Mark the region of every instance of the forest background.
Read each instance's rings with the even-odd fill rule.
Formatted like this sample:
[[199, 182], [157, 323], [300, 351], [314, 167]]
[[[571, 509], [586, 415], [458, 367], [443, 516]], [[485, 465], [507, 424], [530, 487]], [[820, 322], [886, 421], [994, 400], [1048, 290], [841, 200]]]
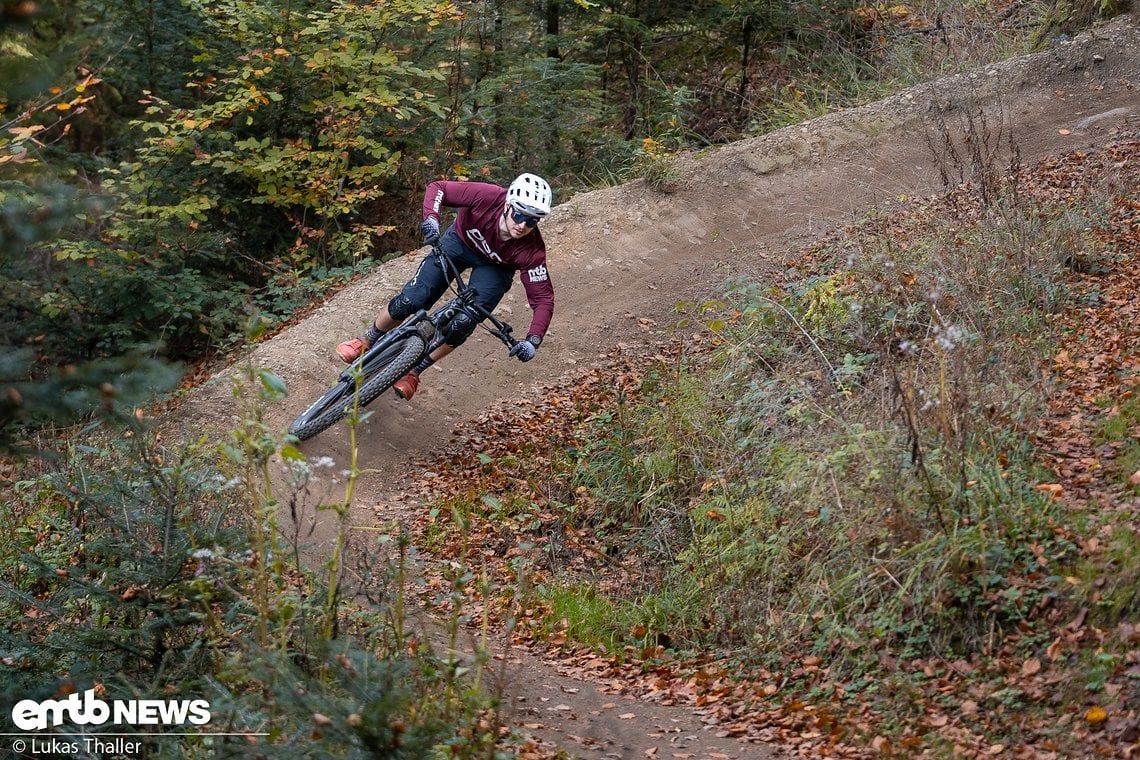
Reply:
[[[180, 383], [182, 367], [215, 359], [281, 325], [376, 262], [414, 245], [423, 187], [438, 176], [506, 182], [521, 169], [546, 175], [564, 201], [576, 192], [639, 178], [666, 189], [675, 157], [873, 100], [909, 85], [1044, 46], [1122, 9], [1114, 2], [933, 2], [889, 5], [858, 2], [381, 2], [6, 2], [0, 29], [0, 364], [0, 443], [13, 458], [7, 482], [20, 485], [6, 530], [6, 605], [18, 620], [5, 641], [6, 693], [61, 694], [99, 672], [119, 674], [110, 692], [150, 695], [210, 672], [217, 704], [242, 731], [271, 724], [273, 742], [315, 731], [348, 747], [397, 756], [444, 743], [474, 755], [500, 742], [499, 727], [455, 663], [408, 653], [407, 633], [390, 607], [377, 633], [367, 610], [346, 610], [339, 567], [328, 568], [325, 585], [278, 551], [270, 511], [255, 493], [267, 443], [253, 411], [229, 444], [220, 467], [204, 450], [184, 453], [175, 464], [144, 440], [141, 402]], [[246, 484], [244, 502], [263, 504], [246, 522], [222, 523], [235, 478]], [[81, 437], [107, 418], [128, 427], [120, 452]], [[349, 706], [335, 725], [313, 718], [378, 693], [364, 716]], [[233, 548], [222, 579], [201, 571], [224, 545]], [[254, 395], [280, 393], [274, 377], [251, 377]], [[368, 631], [361, 646], [339, 646], [348, 631]], [[110, 456], [96, 471], [83, 457]]]
[[1094, 3], [1085, 8], [1028, 3], [875, 6], [856, 2], [563, 2], [187, 3], [171, 2], [5, 4], [0, 110], [4, 173], [3, 345], [32, 346], [55, 365], [123, 354], [149, 343], [161, 355], [188, 361], [241, 343], [251, 317], [275, 323], [376, 260], [413, 246], [423, 186], [437, 176], [505, 182], [524, 169], [549, 177], [563, 202], [577, 191], [664, 171], [671, 153], [698, 150], [870, 100], [926, 78], [1024, 50], [1112, 7]]

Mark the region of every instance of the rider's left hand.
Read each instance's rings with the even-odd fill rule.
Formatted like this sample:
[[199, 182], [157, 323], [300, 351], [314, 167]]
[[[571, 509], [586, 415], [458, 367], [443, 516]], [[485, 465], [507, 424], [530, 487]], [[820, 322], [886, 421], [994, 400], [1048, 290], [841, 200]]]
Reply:
[[520, 341], [511, 348], [508, 355], [517, 358], [523, 362], [527, 362], [534, 358], [539, 340], [533, 336], [529, 336], [526, 340]]

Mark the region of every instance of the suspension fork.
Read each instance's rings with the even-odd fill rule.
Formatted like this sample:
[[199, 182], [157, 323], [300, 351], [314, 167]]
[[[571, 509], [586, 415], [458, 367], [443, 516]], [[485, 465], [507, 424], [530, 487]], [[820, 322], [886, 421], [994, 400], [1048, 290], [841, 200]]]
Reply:
[[437, 330], [434, 334], [432, 338], [427, 344], [424, 352], [424, 356], [428, 356], [445, 343], [445, 340], [441, 332]]
[[464, 287], [456, 297], [433, 313], [425, 322], [433, 328], [430, 337], [425, 335], [426, 350], [424, 355], [429, 355], [445, 343], [444, 331], [449, 322], [461, 311], [465, 311], [481, 319], [487, 317], [483, 310], [476, 306], [475, 301], [477, 294], [476, 290]]

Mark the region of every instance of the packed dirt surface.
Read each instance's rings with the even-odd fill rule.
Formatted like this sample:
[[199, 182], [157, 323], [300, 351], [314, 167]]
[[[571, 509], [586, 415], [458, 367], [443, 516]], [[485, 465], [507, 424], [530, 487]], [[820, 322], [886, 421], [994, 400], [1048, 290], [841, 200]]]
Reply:
[[[543, 225], [557, 301], [554, 323], [535, 360], [525, 365], [509, 358], [496, 339], [480, 333], [444, 362], [426, 372], [418, 395], [409, 403], [387, 393], [368, 408], [373, 414], [358, 430], [359, 466], [367, 470], [353, 494], [353, 524], [367, 528], [410, 516], [421, 506], [408, 489], [409, 478], [474, 415], [495, 402], [542, 405], [540, 386], [591, 363], [620, 344], [628, 351], [650, 345], [674, 329], [677, 302], [717, 299], [728, 276], [745, 273], [760, 280], [788, 273], [801, 246], [901, 196], [925, 196], [942, 190], [928, 138], [942, 122], [960, 135], [966, 114], [983, 110], [988, 125], [1010, 129], [1023, 161], [1091, 147], [1140, 129], [1140, 28], [1133, 14], [1070, 40], [1057, 42], [1048, 50], [922, 86], [862, 108], [844, 111], [678, 162], [679, 180], [665, 193], [638, 182], [566, 198]], [[533, 654], [507, 647], [500, 654], [506, 691], [513, 699], [516, 723], [573, 757], [752, 758], [781, 756], [791, 750], [716, 734], [694, 709], [638, 700], [621, 693], [620, 684], [579, 681]], [[418, 266], [422, 250], [384, 265], [328, 300], [307, 319], [251, 350], [239, 362], [273, 371], [286, 381], [290, 397], [265, 411], [269, 422], [282, 429], [332, 382], [341, 368], [334, 345], [358, 333]], [[226, 371], [189, 395], [183, 406], [182, 428], [191, 436], [221, 434], [238, 420]], [[300, 446], [309, 458], [328, 457], [335, 462], [312, 497], [326, 503], [342, 501], [350, 451], [347, 427], [338, 425]], [[531, 314], [517, 284], [499, 309], [499, 315], [524, 332]], [[329, 528], [318, 526], [309, 551], [321, 557]]]

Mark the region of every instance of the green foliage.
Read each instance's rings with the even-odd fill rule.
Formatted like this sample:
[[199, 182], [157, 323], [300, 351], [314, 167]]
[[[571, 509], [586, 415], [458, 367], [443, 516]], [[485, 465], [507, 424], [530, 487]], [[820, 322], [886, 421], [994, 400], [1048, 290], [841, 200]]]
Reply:
[[52, 304], [52, 296], [41, 288], [40, 274], [43, 261], [24, 255], [30, 246], [55, 233], [78, 208], [73, 193], [56, 183], [16, 181], [0, 184], [0, 394], [0, 451], [7, 453], [28, 453], [36, 447], [25, 438], [25, 434], [50, 425], [68, 426], [93, 414], [112, 419], [130, 413], [176, 383], [177, 371], [137, 352], [126, 353], [109, 360], [69, 364], [61, 369], [40, 367], [36, 355], [68, 345], [57, 358], [68, 362], [86, 355], [72, 333], [52, 329], [52, 319], [38, 310], [36, 302]]
[[642, 142], [642, 147], [635, 152], [624, 174], [627, 178], [642, 178], [648, 186], [660, 192], [668, 193], [673, 191], [681, 177], [676, 165], [677, 154], [668, 151], [662, 144], [651, 138], [647, 138]]
[[1035, 41], [1039, 44], [1056, 35], [1071, 34], [1086, 28], [1098, 20], [1109, 18], [1128, 11], [1128, 3], [1121, 0], [1052, 0], [1043, 4], [1039, 28], [1036, 30]]
[[[45, 95], [48, 104], [25, 111], [33, 119], [2, 144], [10, 168], [21, 171], [22, 182], [8, 186], [3, 196], [5, 238], [21, 248], [6, 263], [20, 297], [10, 301], [23, 319], [13, 320], [18, 343], [40, 333], [49, 336], [44, 351], [58, 360], [119, 353], [141, 343], [163, 342], [168, 352], [184, 357], [230, 343], [247, 316], [266, 304], [282, 318], [288, 307], [327, 287], [329, 267], [355, 266], [367, 260], [372, 244], [392, 226], [360, 219], [393, 184], [406, 147], [419, 154], [433, 134], [416, 126], [441, 115], [428, 89], [443, 79], [435, 60], [407, 60], [421, 29], [434, 27], [454, 13], [449, 3], [407, 2], [345, 13], [338, 3], [327, 3], [300, 14], [279, 14], [273, 3], [193, 6], [189, 14], [180, 4], [149, 4], [141, 15], [149, 19], [148, 51], [152, 84], [167, 92], [128, 90], [137, 138], [127, 160], [105, 168], [99, 191], [76, 218], [61, 214], [50, 245], [42, 233], [29, 237], [20, 204], [27, 209], [40, 197], [35, 178], [52, 172], [53, 153], [41, 151], [52, 129], [76, 139], [84, 129], [122, 129], [124, 114], [113, 113], [120, 90], [95, 77], [74, 89], [69, 102]], [[194, 58], [155, 59], [168, 34], [195, 35]], [[140, 11], [129, 2], [109, 6], [97, 16], [105, 29], [128, 34], [114, 22]], [[138, 78], [122, 77], [118, 88], [139, 87]], [[82, 114], [64, 125], [56, 113]], [[299, 285], [296, 293], [282, 292], [288, 281]]]
[[[175, 684], [203, 666], [194, 631], [207, 620], [196, 602], [211, 593], [207, 583], [194, 577], [192, 555], [198, 549], [241, 554], [231, 535], [214, 520], [197, 526], [188, 522], [189, 494], [202, 499], [202, 509], [217, 501], [220, 484], [193, 454], [167, 462], [144, 448], [136, 449], [125, 463], [120, 452], [86, 447], [69, 455], [67, 468], [21, 486], [25, 504], [15, 512], [6, 537], [4, 594], [7, 602], [22, 611], [25, 624], [9, 631], [3, 646], [22, 666], [9, 676], [17, 678], [18, 692], [44, 688], [62, 676], [85, 679], [120, 673], [132, 680], [162, 669]], [[136, 446], [140, 438], [136, 435], [122, 441], [124, 446]]]
[[97, 420], [120, 421], [130, 417], [138, 409], [175, 385], [180, 374], [177, 368], [137, 354], [75, 365], [30, 379], [34, 354], [31, 350], [0, 346], [0, 440], [0, 453], [33, 453], [37, 446], [26, 439], [38, 429], [54, 426], [69, 426], [88, 418], [97, 426]]
[[83, 19], [71, 12], [66, 0], [28, 5], [11, 3], [3, 5], [3, 15], [0, 19], [0, 116], [5, 113], [10, 104], [17, 104], [45, 89], [75, 62], [74, 36], [82, 29]]
[[[611, 552], [618, 555], [634, 550], [647, 551], [653, 556], [669, 556], [677, 544], [689, 541], [690, 529], [684, 504], [697, 492], [706, 478], [715, 476], [709, 453], [702, 443], [708, 432], [722, 429], [723, 421], [718, 408], [704, 406], [698, 401], [704, 397], [698, 376], [682, 376], [665, 386], [666, 377], [649, 378], [648, 383], [661, 382], [670, 392], [659, 396], [651, 392], [638, 404], [628, 404], [621, 398], [613, 411], [589, 418], [590, 427], [586, 442], [574, 458], [573, 487], [584, 489], [607, 506], [598, 523]], [[644, 446], [652, 440], [656, 445]]]
[[[405, 47], [414, 45], [420, 25], [435, 26], [452, 13], [450, 3], [409, 0], [380, 7], [343, 6], [334, 2], [312, 8], [303, 16], [278, 16], [272, 6], [220, 8], [213, 4], [199, 8], [212, 35], [197, 59], [205, 75], [218, 77], [207, 101], [195, 109], [174, 113], [168, 104], [155, 101], [147, 111], [151, 118], [138, 126], [155, 137], [150, 140], [151, 162], [184, 161], [193, 185], [201, 185], [213, 199], [209, 207], [242, 220], [240, 199], [217, 192], [225, 186], [247, 188], [245, 202], [278, 213], [307, 244], [328, 245], [321, 237], [337, 233], [337, 224], [384, 193], [383, 181], [395, 173], [401, 153], [397, 145], [424, 123], [425, 112], [438, 118], [442, 112], [423, 88], [443, 79], [432, 61], [410, 61]], [[246, 52], [235, 67], [227, 53], [230, 44]]]
[[[115, 110], [116, 117], [124, 120], [139, 113], [140, 107], [136, 100], [142, 93], [156, 93], [173, 100], [180, 106], [190, 106], [197, 100], [199, 90], [186, 86], [188, 77], [197, 67], [196, 61], [203, 47], [202, 41], [210, 32], [204, 15], [190, 10], [182, 0], [118, 0], [114, 2], [88, 3], [85, 9], [88, 35], [98, 40], [101, 47], [116, 52], [98, 71], [105, 80], [114, 84], [116, 90], [127, 95]], [[99, 152], [115, 147], [126, 157], [133, 142], [117, 129], [120, 124], [108, 124], [113, 134], [102, 136], [109, 144], [98, 148]], [[235, 57], [246, 52], [234, 47], [231, 52]]]
[[[396, 49], [421, 22], [437, 23], [449, 10], [446, 4], [411, 2], [343, 15], [335, 3], [311, 9], [303, 16], [275, 14], [270, 5], [197, 6], [209, 36], [201, 40], [195, 84], [209, 95], [192, 107], [180, 108], [156, 95], [149, 96], [145, 116], [133, 124], [146, 137], [132, 162], [108, 171], [104, 187], [115, 196], [115, 224], [96, 241], [84, 242], [63, 251], [66, 257], [111, 262], [122, 259], [151, 265], [150, 279], [184, 297], [178, 310], [139, 321], [153, 327], [160, 317], [181, 338], [194, 329], [182, 315], [234, 313], [242, 291], [222, 282], [236, 274], [246, 287], [266, 281], [275, 258], [297, 272], [317, 264], [349, 265], [364, 258], [373, 237], [389, 229], [384, 225], [362, 224], [352, 219], [384, 193], [384, 182], [395, 174], [401, 155], [391, 136], [415, 130], [416, 121], [430, 101], [416, 83], [429, 83], [440, 74], [402, 60]], [[216, 340], [234, 325], [215, 331], [206, 324], [204, 332]], [[104, 270], [100, 280], [117, 280], [122, 273]], [[250, 51], [235, 60], [233, 49]], [[212, 293], [222, 301], [205, 302]]]
[[[3, 263], [13, 295], [7, 321], [16, 345], [43, 335], [42, 354], [62, 362], [161, 343], [168, 354], [187, 358], [231, 345], [242, 323], [262, 309], [283, 320], [292, 306], [324, 290], [320, 269], [359, 266], [411, 241], [422, 184], [439, 175], [504, 181], [523, 167], [553, 177], [563, 199], [577, 186], [641, 179], [666, 192], [679, 180], [675, 159], [680, 151], [865, 101], [898, 81], [881, 40], [898, 60], [909, 50], [916, 72], [938, 70], [904, 27], [922, 23], [921, 9], [870, 9], [855, 3], [669, 3], [455, 4], [441, 0], [413, 0], [366, 6], [329, 0], [299, 8], [270, 1], [213, 3], [122, 0], [95, 4], [77, 0], [63, 14], [48, 5], [4, 30], [0, 63], [8, 67], [0, 108], [10, 127], [0, 138], [2, 230], [16, 255]], [[55, 210], [51, 223], [29, 238], [26, 211], [42, 201]], [[946, 20], [965, 29], [977, 9], [961, 8]], [[58, 202], [66, 193], [83, 200], [77, 209]]]
[[[593, 65], [547, 58], [521, 60], [504, 54], [501, 61], [488, 54], [476, 59], [476, 69], [479, 73], [473, 87], [460, 93], [458, 108], [447, 117], [454, 122], [457, 161], [450, 169], [458, 175], [479, 178], [485, 169], [493, 179], [506, 183], [522, 168], [548, 176], [556, 176], [567, 171], [581, 171], [583, 164], [594, 160], [607, 144], [606, 112], [596, 85], [599, 70]], [[573, 153], [585, 160], [574, 160]]]
[[[1087, 529], [1036, 485], [1044, 480], [1025, 429], [1043, 408], [1036, 368], [1041, 356], [1052, 356], [1052, 316], [1069, 298], [1061, 279], [1072, 252], [1092, 249], [1101, 198], [1083, 197], [1079, 206], [1029, 198], [1014, 169], [1007, 177], [970, 178], [943, 203], [908, 202], [905, 215], [888, 208], [851, 229], [841, 243], [814, 254], [835, 264], [834, 271], [775, 289], [745, 279], [730, 284], [726, 305], [715, 302], [689, 307], [723, 342], [719, 349], [651, 379], [636, 405], [620, 405], [607, 414], [574, 464], [573, 479], [597, 504], [579, 513], [616, 552], [635, 551], [654, 567], [645, 574], [658, 580], [645, 592], [630, 591], [622, 603], [667, 592], [679, 610], [663, 633], [674, 642], [784, 651], [806, 647], [831, 658], [833, 675], [887, 649], [907, 658], [993, 652], [1005, 631], [1030, 630], [1075, 591], [1059, 577], [1078, 555], [1077, 536]], [[1106, 619], [1117, 622], [1136, 604], [1129, 543], [1114, 539], [1110, 573], [1101, 568]], [[1119, 441], [1135, 426], [1134, 405], [1125, 402], [1099, 435]], [[595, 630], [596, 610], [563, 606], [571, 630]]]
[[[188, 358], [242, 340], [247, 320], [279, 319], [408, 239], [390, 233], [417, 217], [419, 187], [434, 176], [506, 178], [521, 168], [544, 172], [563, 187], [640, 177], [662, 190], [673, 185], [678, 151], [775, 127], [872, 98], [892, 85], [986, 57], [986, 49], [912, 45], [898, 18], [864, 17], [855, 3], [455, 3], [414, 0], [369, 5], [326, 0], [299, 7], [270, 0], [114, 2], [57, 4], [0, 29], [0, 346], [0, 449], [16, 448], [29, 425], [66, 424], [87, 415], [119, 421], [175, 379], [173, 370], [130, 353], [142, 344]], [[662, 589], [607, 593], [576, 586], [547, 590], [576, 635], [612, 646], [726, 640], [751, 645], [787, 641], [839, 653], [886, 644], [907, 655], [991, 646], [990, 634], [1022, 623], [1059, 595], [1052, 572], [1072, 555], [1071, 534], [1054, 504], [1034, 489], [1021, 422], [1035, 411], [1029, 362], [1066, 294], [1055, 279], [1065, 252], [1079, 248], [1089, 208], [1044, 208], [1022, 216], [980, 123], [970, 139], [988, 153], [942, 153], [942, 169], [982, 188], [984, 211], [965, 201], [952, 225], [932, 225], [904, 248], [886, 219], [871, 220], [847, 270], [780, 292], [744, 282], [730, 294], [741, 317], [703, 316], [725, 343], [711, 362], [660, 375], [651, 403], [623, 406], [574, 463], [573, 479], [598, 501], [574, 518], [595, 520], [608, 555], [641, 550], [659, 567]], [[305, 572], [275, 526], [283, 499], [267, 485], [274, 456], [289, 462], [301, 491], [314, 466], [251, 412], [220, 449], [163, 450], [134, 423], [119, 439], [104, 424], [85, 431], [57, 468], [21, 481], [0, 530], [0, 599], [9, 623], [0, 634], [6, 696], [46, 697], [95, 683], [120, 696], [207, 695], [226, 726], [270, 733], [260, 745], [163, 742], [154, 755], [289, 754], [303, 740], [309, 756], [414, 757], [489, 754], [496, 740], [479, 714], [487, 705], [462, 679], [454, 657], [410, 656], [399, 608], [360, 614], [345, 609], [348, 500], [323, 507], [339, 519], [336, 548], [322, 567]], [[1104, 579], [1099, 614], [1109, 621], [1135, 610], [1135, 542], [1114, 533], [1107, 567], [1082, 568], [1081, 576]], [[261, 371], [245, 378], [259, 404], [284, 393], [280, 379]], [[503, 520], [532, 521], [534, 505], [497, 502]], [[406, 542], [398, 542], [396, 600], [406, 576]], [[450, 579], [453, 602], [472, 575], [460, 567]], [[47, 367], [91, 357], [116, 357], [55, 372]], [[1091, 681], [1116, 665], [1107, 651]]]
[[538, 589], [538, 593], [550, 608], [544, 624], [548, 634], [565, 636], [572, 640], [616, 654], [628, 645], [644, 651], [658, 646], [669, 647], [674, 643], [669, 634], [683, 625], [686, 617], [696, 617], [700, 606], [696, 599], [684, 601], [674, 594], [665, 591], [636, 598], [606, 594], [595, 587], [575, 585]]
[[1140, 477], [1135, 475], [1140, 469], [1140, 437], [1134, 433], [1140, 429], [1140, 401], [1135, 396], [1113, 403], [1106, 418], [1099, 424], [1096, 434], [1097, 442], [1117, 449], [1114, 460], [1110, 466], [1124, 489], [1140, 494], [1140, 484], [1134, 481]]
[[[52, 234], [56, 234], [76, 208], [75, 192], [64, 184], [27, 182], [14, 179], [0, 184], [0, 261], [9, 276], [0, 281], [0, 287], [5, 288], [3, 303], [8, 304], [18, 301], [15, 284], [32, 265], [19, 257], [26, 247]], [[12, 329], [6, 325], [3, 329]]]
[[[205, 699], [209, 704], [208, 732], [235, 732], [233, 736], [183, 735], [146, 742], [148, 755], [159, 757], [235, 756], [288, 757], [302, 741], [310, 758], [486, 757], [499, 740], [496, 725], [485, 717], [489, 699], [465, 679], [452, 656], [438, 660], [422, 641], [413, 646], [401, 614], [403, 584], [414, 571], [405, 535], [396, 539], [390, 563], [370, 556], [364, 570], [379, 584], [360, 590], [387, 600], [376, 605], [348, 604], [357, 594], [344, 586], [350, 574], [348, 555], [338, 548], [325, 566], [308, 571], [299, 564], [301, 546], [287, 544], [278, 513], [285, 503], [300, 521], [307, 484], [326, 464], [308, 461], [265, 424], [258, 409], [284, 394], [284, 383], [270, 372], [249, 370], [236, 374], [235, 391], [243, 403], [242, 424], [216, 447], [193, 443], [176, 448], [162, 447], [138, 415], [124, 428], [80, 436], [56, 464], [19, 482], [0, 526], [0, 604], [9, 622], [0, 633], [0, 653], [6, 664], [0, 682], [4, 710], [23, 699], [46, 699], [94, 688], [103, 699]], [[269, 462], [287, 461], [290, 489], [279, 497], [270, 484]], [[346, 532], [347, 504], [322, 508], [338, 516], [338, 533]]]

